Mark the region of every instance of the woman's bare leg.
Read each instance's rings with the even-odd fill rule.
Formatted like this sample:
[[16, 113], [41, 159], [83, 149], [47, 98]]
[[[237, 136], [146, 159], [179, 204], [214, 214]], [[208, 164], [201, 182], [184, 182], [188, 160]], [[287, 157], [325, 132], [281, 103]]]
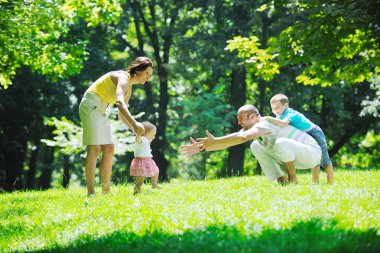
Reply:
[[87, 195], [89, 196], [95, 194], [95, 190], [94, 187], [96, 164], [98, 156], [100, 152], [100, 146], [98, 145], [88, 145], [87, 148], [87, 155], [85, 161], [85, 173], [86, 177]]
[[108, 144], [106, 145], [102, 145], [102, 157], [100, 167], [101, 176], [102, 188], [102, 192], [105, 194], [109, 193], [110, 189], [110, 182], [112, 170], [112, 166], [114, 154], [114, 145], [112, 144]]

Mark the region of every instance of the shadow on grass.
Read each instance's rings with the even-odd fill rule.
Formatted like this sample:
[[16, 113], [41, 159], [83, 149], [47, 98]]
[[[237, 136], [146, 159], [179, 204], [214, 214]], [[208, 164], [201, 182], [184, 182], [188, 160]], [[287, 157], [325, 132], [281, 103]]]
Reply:
[[82, 236], [68, 246], [62, 247], [58, 245], [54, 248], [38, 252], [140, 252], [194, 252], [198, 253], [207, 252], [290, 252], [373, 252], [380, 252], [380, 239], [375, 230], [373, 229], [365, 231], [348, 231], [337, 228], [333, 222], [326, 224], [326, 222], [318, 219], [315, 219], [310, 221], [297, 223], [290, 229], [277, 230], [271, 229], [263, 231], [259, 236], [250, 235], [246, 235], [240, 232], [236, 227], [224, 226], [212, 226], [204, 229], [187, 231], [180, 235], [170, 235], [161, 231], [157, 231], [140, 236], [129, 232], [119, 231], [97, 239], [87, 235]]

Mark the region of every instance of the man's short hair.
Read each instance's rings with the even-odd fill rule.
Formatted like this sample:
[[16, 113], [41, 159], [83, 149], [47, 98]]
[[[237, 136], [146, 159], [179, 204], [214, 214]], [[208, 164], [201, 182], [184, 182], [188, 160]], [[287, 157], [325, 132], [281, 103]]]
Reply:
[[270, 102], [273, 103], [271, 102], [275, 102], [279, 101], [282, 105], [286, 103], [289, 103], [289, 101], [286, 95], [282, 94], [277, 94], [271, 98]]
[[258, 110], [255, 106], [251, 105], [245, 105], [241, 107], [240, 107], [238, 111], [238, 112], [242, 111], [246, 112], [250, 115], [252, 114], [259, 115], [259, 111]]

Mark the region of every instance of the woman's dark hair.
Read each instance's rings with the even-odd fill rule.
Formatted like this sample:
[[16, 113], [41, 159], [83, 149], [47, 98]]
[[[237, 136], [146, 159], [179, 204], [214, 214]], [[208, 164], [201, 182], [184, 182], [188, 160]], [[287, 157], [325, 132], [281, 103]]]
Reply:
[[127, 67], [126, 71], [132, 75], [136, 74], [136, 71], [141, 71], [145, 70], [149, 67], [152, 67], [154, 70], [154, 66], [153, 63], [149, 58], [145, 57], [138, 57]]

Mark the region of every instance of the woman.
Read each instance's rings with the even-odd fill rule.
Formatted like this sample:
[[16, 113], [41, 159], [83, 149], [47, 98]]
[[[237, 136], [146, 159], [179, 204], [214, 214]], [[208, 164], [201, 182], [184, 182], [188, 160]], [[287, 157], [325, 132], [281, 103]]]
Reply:
[[136, 84], [145, 84], [150, 78], [154, 69], [152, 61], [146, 57], [137, 57], [127, 68], [125, 71], [111, 71], [102, 76], [91, 85], [85, 93], [79, 107], [79, 112], [83, 127], [83, 144], [87, 146], [87, 154], [85, 162], [85, 169], [87, 190], [88, 196], [95, 194], [94, 184], [96, 164], [100, 151], [103, 152], [100, 165], [102, 188], [102, 193], [108, 193], [110, 190], [110, 182], [114, 152], [114, 148], [110, 126], [105, 110], [109, 104], [116, 104], [119, 111], [119, 117], [126, 125], [130, 129], [139, 135], [143, 134], [145, 130], [143, 125], [134, 119], [128, 109], [128, 105], [132, 92], [132, 86]]

